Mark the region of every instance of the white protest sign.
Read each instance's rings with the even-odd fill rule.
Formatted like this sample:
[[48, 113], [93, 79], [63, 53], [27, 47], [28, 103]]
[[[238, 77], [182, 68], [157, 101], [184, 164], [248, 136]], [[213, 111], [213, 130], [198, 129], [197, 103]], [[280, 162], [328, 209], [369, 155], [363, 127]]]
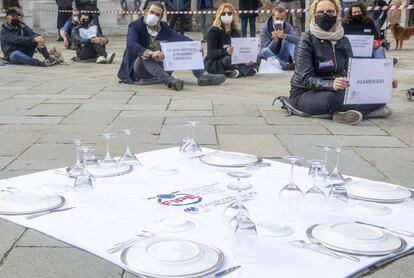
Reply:
[[97, 37], [97, 27], [98, 26], [94, 25], [86, 29], [84, 28], [80, 28], [79, 31], [80, 37], [84, 39], [91, 39]]
[[283, 72], [282, 68], [279, 62], [276, 59], [277, 64], [273, 64], [269, 62], [264, 59], [262, 59], [260, 63], [259, 72], [261, 74], [279, 74]]
[[201, 41], [180, 41], [182, 42], [177, 42], [161, 43], [161, 49], [165, 56], [163, 63], [165, 71], [182, 71], [189, 70], [204, 69], [204, 65], [203, 60], [201, 49]]
[[346, 35], [351, 45], [353, 53], [353, 57], [372, 57], [373, 48], [374, 36], [372, 35]]
[[390, 59], [364, 59], [350, 58], [348, 73], [348, 78], [350, 86], [346, 89], [345, 93], [344, 104], [379, 104], [391, 102], [392, 97], [393, 61]]
[[257, 61], [258, 47], [258, 39], [256, 38], [231, 38], [231, 46], [234, 48], [231, 57], [231, 63], [234, 64], [243, 64]]

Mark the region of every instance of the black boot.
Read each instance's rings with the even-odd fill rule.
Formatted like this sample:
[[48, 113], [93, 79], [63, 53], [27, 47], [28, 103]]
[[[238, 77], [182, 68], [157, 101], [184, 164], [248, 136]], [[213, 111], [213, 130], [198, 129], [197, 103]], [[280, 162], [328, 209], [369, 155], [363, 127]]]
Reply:
[[198, 85], [201, 86], [205, 86], [218, 85], [223, 83], [226, 79], [226, 75], [222, 74], [212, 74], [205, 72], [205, 73], [198, 77]]
[[184, 85], [184, 84], [183, 80], [177, 79], [173, 77], [171, 77], [164, 82], [167, 87], [174, 90], [179, 91], [183, 89]]

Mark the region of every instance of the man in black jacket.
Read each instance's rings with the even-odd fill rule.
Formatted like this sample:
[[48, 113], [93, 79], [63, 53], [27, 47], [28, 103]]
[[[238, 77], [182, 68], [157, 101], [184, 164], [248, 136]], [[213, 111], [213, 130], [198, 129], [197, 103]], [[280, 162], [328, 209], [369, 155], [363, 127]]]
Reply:
[[84, 12], [85, 13], [81, 13], [80, 20], [80, 25], [74, 28], [72, 32], [73, 42], [75, 46], [77, 57], [81, 60], [87, 60], [96, 59], [96, 63], [103, 64], [112, 63], [116, 53], [111, 53], [108, 57], [105, 47], [109, 40], [100, 33], [99, 28], [92, 22], [91, 22], [89, 14]]
[[[19, 11], [15, 9], [9, 9], [6, 13], [5, 22], [2, 26], [0, 38], [1, 42], [1, 47], [5, 57], [5, 59], [14, 64], [21, 64], [37, 66], [50, 66], [55, 64], [58, 62], [51, 57], [45, 45], [46, 39], [32, 30], [25, 24], [21, 20], [21, 15]], [[45, 60], [43, 62], [33, 58], [36, 49], [44, 56]]]

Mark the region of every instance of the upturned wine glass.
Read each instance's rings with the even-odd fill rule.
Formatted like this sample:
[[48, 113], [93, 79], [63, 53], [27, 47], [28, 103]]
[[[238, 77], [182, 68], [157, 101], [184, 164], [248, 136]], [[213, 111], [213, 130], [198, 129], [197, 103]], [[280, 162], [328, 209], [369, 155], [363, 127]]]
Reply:
[[[239, 212], [241, 211], [245, 214], [248, 214], [248, 211], [241, 201], [241, 192], [237, 197], [237, 199], [231, 203], [226, 207], [224, 211], [225, 215], [233, 217]], [[241, 179], [251, 178], [249, 177], [253, 176], [250, 173], [239, 171], [232, 171], [227, 173], [228, 176], [238, 179], [235, 183], [239, 183], [242, 187], [243, 184], [247, 185], [247, 188], [250, 184], [246, 182], [242, 182]]]
[[306, 190], [305, 197], [308, 199], [325, 199], [326, 197], [325, 193], [318, 187], [318, 174], [319, 170], [323, 167], [325, 161], [321, 160], [308, 160], [307, 162], [310, 166], [312, 168], [313, 174], [313, 184], [311, 188], [307, 191]]
[[344, 183], [346, 180], [340, 172], [339, 169], [339, 162], [340, 154], [342, 150], [342, 147], [338, 146], [335, 146], [334, 149], [336, 153], [336, 164], [333, 170], [332, 171], [326, 178], [327, 183], [331, 184]]
[[186, 135], [182, 140], [179, 148], [180, 152], [184, 154], [187, 157], [192, 158], [197, 157], [202, 155], [202, 151], [200, 145], [196, 142], [195, 135], [195, 128], [201, 123], [197, 121], [186, 121], [184, 123], [186, 127]]
[[82, 164], [80, 160], [79, 149], [83, 141], [84, 140], [78, 139], [73, 139], [71, 140], [75, 146], [76, 154], [76, 163], [70, 167], [68, 171], [70, 175], [76, 175], [81, 172], [82, 168]]
[[122, 157], [118, 160], [119, 164], [126, 164], [134, 166], [142, 166], [141, 162], [138, 159], [135, 154], [133, 154], [130, 148], [129, 143], [130, 138], [131, 134], [135, 131], [132, 129], [123, 129], [122, 131], [126, 136], [126, 150]]
[[117, 165], [116, 164], [116, 160], [112, 157], [110, 153], [110, 149], [109, 145], [110, 141], [115, 135], [112, 133], [104, 133], [101, 135], [105, 138], [106, 142], [106, 153], [103, 159], [100, 161], [99, 166], [103, 166], [104, 167], [109, 166], [109, 167]]
[[80, 146], [79, 149], [83, 154], [83, 165], [82, 169], [80, 173], [76, 178], [75, 182], [74, 187], [75, 190], [88, 189], [93, 189], [93, 177], [90, 173], [87, 168], [86, 159], [87, 154], [93, 149], [91, 146]]
[[303, 157], [297, 156], [283, 156], [282, 158], [290, 163], [291, 167], [290, 168], [290, 182], [280, 190], [279, 195], [279, 197], [295, 198], [299, 198], [303, 197], [303, 193], [301, 189], [295, 184], [294, 179], [294, 165], [299, 162], [303, 161]]

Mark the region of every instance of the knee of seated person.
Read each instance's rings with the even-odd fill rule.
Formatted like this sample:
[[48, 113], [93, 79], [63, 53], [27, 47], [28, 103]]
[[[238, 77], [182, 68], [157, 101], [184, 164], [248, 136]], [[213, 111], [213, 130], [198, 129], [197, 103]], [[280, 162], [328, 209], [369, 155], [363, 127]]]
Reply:
[[342, 105], [343, 105], [343, 97], [340, 95], [344, 92], [342, 91], [328, 91], [326, 95], [326, 101], [329, 105], [331, 108], [331, 109], [333, 112], [338, 111], [340, 110]]
[[267, 47], [263, 48], [260, 52], [260, 56], [264, 57], [262, 56], [274, 55], [273, 51], [269, 48]]

